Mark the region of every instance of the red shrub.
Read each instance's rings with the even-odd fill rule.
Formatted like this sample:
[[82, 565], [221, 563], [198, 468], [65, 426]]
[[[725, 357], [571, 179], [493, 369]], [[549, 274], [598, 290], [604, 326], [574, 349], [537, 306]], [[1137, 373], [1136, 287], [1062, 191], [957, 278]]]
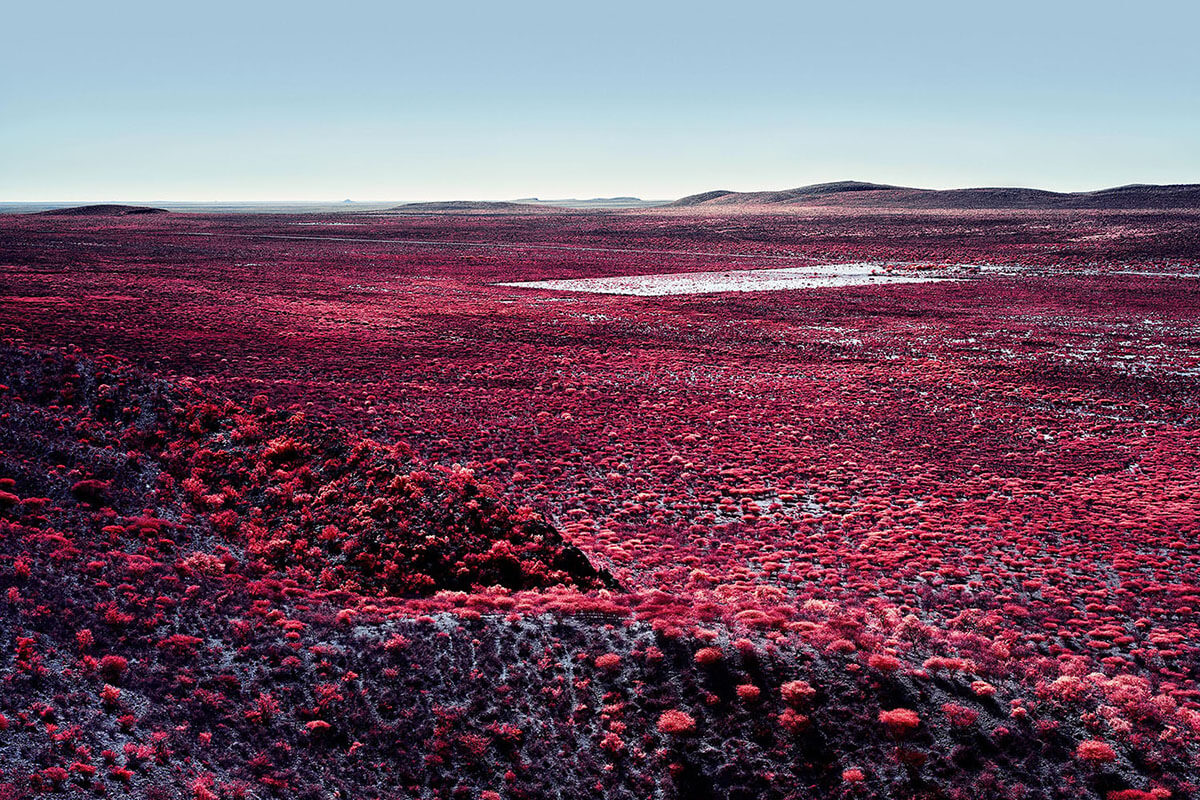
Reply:
[[798, 733], [806, 729], [810, 723], [810, 718], [789, 707], [779, 714], [779, 723], [784, 729], [790, 733]]
[[810, 703], [817, 694], [816, 690], [807, 682], [802, 680], [795, 680], [783, 684], [781, 687], [781, 693], [785, 702], [795, 707], [802, 707]]
[[1085, 740], [1077, 746], [1075, 754], [1078, 759], [1087, 763], [1098, 765], [1115, 761], [1116, 753], [1110, 745], [1101, 740]]
[[903, 737], [917, 728], [920, 724], [920, 717], [916, 712], [905, 708], [896, 708], [898, 709], [881, 711], [878, 716], [879, 721], [885, 725], [891, 735], [898, 737]]
[[739, 684], [736, 688], [736, 692], [740, 699], [747, 703], [756, 703], [760, 698], [762, 693], [760, 688], [753, 684]]
[[594, 660], [594, 666], [603, 670], [613, 670], [619, 667], [621, 662], [621, 658], [617, 653], [603, 653]]
[[894, 656], [889, 654], [876, 653], [870, 655], [868, 659], [868, 666], [882, 672], [893, 672], [897, 670], [901, 667], [901, 661]]
[[663, 712], [658, 718], [657, 727], [660, 732], [678, 736], [686, 736], [695, 733], [697, 727], [696, 720], [689, 714], [683, 711], [674, 709]]
[[978, 720], [979, 714], [976, 710], [954, 703], [947, 703], [942, 705], [942, 710], [950, 724], [955, 727], [964, 728], [972, 726]]
[[117, 683], [128, 669], [128, 661], [124, 657], [110, 654], [104, 656], [100, 659], [99, 666], [101, 672], [104, 677], [112, 683]]

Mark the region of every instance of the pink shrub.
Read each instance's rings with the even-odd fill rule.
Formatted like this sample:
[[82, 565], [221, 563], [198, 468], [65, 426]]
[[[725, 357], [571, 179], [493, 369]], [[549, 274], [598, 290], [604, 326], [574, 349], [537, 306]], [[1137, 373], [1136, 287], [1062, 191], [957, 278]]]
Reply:
[[747, 703], [756, 703], [760, 698], [762, 693], [760, 688], [753, 684], [739, 684], [736, 688], [736, 693], [741, 700]]
[[993, 697], [996, 693], [996, 687], [991, 684], [984, 681], [978, 680], [972, 682], [970, 687], [973, 693], [979, 697], [986, 698]]
[[1075, 752], [1076, 758], [1087, 763], [1096, 765], [1108, 763], [1115, 761], [1116, 754], [1112, 747], [1102, 740], [1085, 740], [1078, 745]]
[[890, 734], [896, 737], [903, 737], [915, 730], [920, 724], [920, 718], [918, 714], [910, 709], [902, 708], [881, 711], [878, 716], [879, 721], [885, 726]]
[[657, 727], [660, 732], [677, 736], [687, 736], [695, 733], [697, 725], [694, 717], [684, 711], [672, 709], [664, 712], [658, 717]]
[[792, 708], [788, 708], [781, 712], [778, 719], [780, 726], [790, 733], [798, 733], [807, 729], [810, 723], [810, 718]]
[[617, 653], [603, 653], [594, 660], [594, 666], [603, 670], [613, 670], [618, 668], [621, 663], [621, 658]]
[[879, 653], [873, 653], [868, 658], [868, 666], [879, 671], [888, 673], [897, 671], [901, 666], [901, 662], [894, 655]]
[[942, 710], [948, 721], [952, 726], [959, 728], [965, 728], [974, 725], [978, 719], [979, 715], [978, 711], [955, 703], [947, 703], [942, 705]]
[[781, 687], [781, 694], [785, 702], [795, 707], [802, 707], [810, 703], [815, 697], [817, 693], [815, 689], [807, 682], [802, 680], [795, 680], [783, 684]]
[[104, 656], [100, 659], [99, 666], [101, 672], [107, 680], [116, 684], [128, 669], [128, 661], [124, 657], [110, 654]]

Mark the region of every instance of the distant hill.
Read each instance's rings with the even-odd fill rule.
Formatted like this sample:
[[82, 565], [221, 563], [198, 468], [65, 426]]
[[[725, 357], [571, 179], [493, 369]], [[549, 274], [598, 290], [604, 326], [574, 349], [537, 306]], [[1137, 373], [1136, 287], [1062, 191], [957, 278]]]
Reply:
[[410, 213], [485, 214], [520, 213], [525, 214], [560, 210], [549, 206], [520, 202], [474, 201], [439, 201], [437, 202], [423, 202], [407, 203], [387, 209], [388, 212]]
[[1028, 188], [991, 187], [944, 190], [923, 189], [852, 181], [819, 184], [779, 191], [738, 192], [719, 190], [684, 197], [670, 205], [675, 207], [768, 206], [784, 207], [801, 206], [820, 206], [921, 209], [1143, 209], [1200, 208], [1200, 184], [1152, 185], [1131, 185], [1095, 191], [1066, 193]]
[[607, 210], [649, 208], [667, 205], [671, 201], [655, 200], [644, 200], [640, 198], [631, 196], [618, 196], [614, 197], [602, 197], [582, 199], [578, 198], [546, 199], [535, 197], [517, 199], [513, 202], [524, 204], [530, 203], [563, 208], [586, 210], [590, 209], [601, 210]]
[[81, 206], [48, 210], [39, 213], [52, 216], [76, 216], [117, 217], [122, 216], [169, 213], [166, 209], [152, 207], [115, 204], [94, 204]]
[[618, 196], [616, 197], [607, 197], [587, 198], [583, 199], [577, 198], [570, 198], [558, 200], [550, 199], [546, 200], [536, 197], [518, 198], [512, 202], [521, 203], [536, 203], [534, 204], [567, 202], [574, 203], [637, 203], [648, 202], [636, 197], [630, 196]]
[[534, 197], [528, 197], [506, 202], [494, 201], [447, 201], [406, 203], [387, 210], [392, 212], [407, 213], [464, 213], [487, 214], [519, 213], [523, 214], [570, 210], [613, 210], [647, 208], [667, 205], [670, 201], [649, 201], [634, 197], [617, 197], [582, 199], [571, 198], [563, 199], [545, 199]]

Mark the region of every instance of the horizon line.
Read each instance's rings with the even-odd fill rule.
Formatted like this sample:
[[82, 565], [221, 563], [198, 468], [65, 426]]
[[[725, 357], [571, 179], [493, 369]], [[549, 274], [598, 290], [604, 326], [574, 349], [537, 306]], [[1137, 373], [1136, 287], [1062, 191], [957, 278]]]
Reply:
[[369, 204], [447, 202], [549, 202], [557, 200], [587, 201], [626, 198], [643, 202], [664, 202], [716, 191], [737, 193], [782, 192], [805, 188], [841, 184], [873, 184], [882, 189], [899, 189], [933, 191], [956, 191], [980, 189], [1026, 189], [1063, 194], [1079, 194], [1131, 187], [1167, 187], [1200, 186], [1200, 181], [1167, 183], [1151, 183], [1133, 182], [1109, 185], [1090, 189], [1050, 189], [1039, 186], [1014, 184], [1007, 185], [995, 184], [924, 186], [878, 183], [853, 179], [791, 185], [781, 188], [726, 189], [712, 188], [673, 196], [655, 197], [636, 194], [613, 194], [591, 195], [584, 193], [572, 196], [544, 197], [537, 195], [525, 195], [514, 197], [452, 195], [433, 197], [407, 198], [326, 199], [316, 198], [248, 198], [228, 197], [216, 199], [200, 199], [183, 197], [146, 199], [138, 198], [121, 199], [117, 198], [27, 199], [21, 200], [0, 198], [0, 204], [8, 205], [27, 204], [106, 204], [187, 203], [191, 204], [272, 203], [317, 204]]

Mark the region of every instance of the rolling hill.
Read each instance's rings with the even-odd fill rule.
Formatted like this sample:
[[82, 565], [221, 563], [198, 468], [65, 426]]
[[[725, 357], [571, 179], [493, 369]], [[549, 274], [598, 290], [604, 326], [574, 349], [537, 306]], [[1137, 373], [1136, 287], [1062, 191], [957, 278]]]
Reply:
[[788, 190], [743, 192], [717, 190], [684, 197], [670, 205], [677, 207], [758, 206], [788, 207], [821, 206], [923, 209], [1118, 209], [1200, 208], [1200, 184], [1151, 185], [1137, 184], [1095, 191], [1066, 193], [1028, 188], [991, 187], [941, 190], [904, 187], [853, 181], [843, 181], [806, 186]]

